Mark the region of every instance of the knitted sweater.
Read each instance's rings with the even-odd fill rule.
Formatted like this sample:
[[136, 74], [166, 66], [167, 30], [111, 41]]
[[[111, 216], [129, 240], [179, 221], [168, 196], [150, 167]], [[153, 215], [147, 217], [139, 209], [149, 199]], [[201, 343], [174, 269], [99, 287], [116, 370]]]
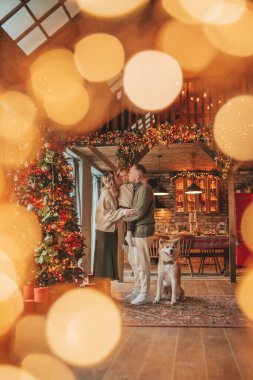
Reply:
[[97, 205], [95, 217], [96, 229], [100, 231], [107, 232], [114, 232], [117, 228], [117, 221], [128, 213], [126, 209], [117, 209], [117, 203], [116, 198], [112, 195], [111, 191], [107, 189], [103, 189]]
[[132, 216], [125, 217], [123, 220], [127, 222], [135, 221], [135, 230], [133, 234], [134, 237], [140, 238], [152, 236], [154, 233], [155, 228], [154, 211], [155, 206], [153, 190], [149, 184], [143, 183], [134, 184], [135, 191], [133, 201], [133, 206], [132, 206], [134, 213]]

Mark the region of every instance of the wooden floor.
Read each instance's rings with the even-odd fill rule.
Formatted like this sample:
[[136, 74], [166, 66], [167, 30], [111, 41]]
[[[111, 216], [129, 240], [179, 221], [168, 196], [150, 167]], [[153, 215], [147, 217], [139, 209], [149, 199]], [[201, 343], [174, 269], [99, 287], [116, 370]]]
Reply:
[[[247, 329], [237, 328], [194, 328], [128, 327], [123, 329], [123, 333], [120, 343], [114, 352], [106, 361], [95, 368], [87, 369], [74, 369], [77, 380], [132, 380], [136, 379], [145, 380], [156, 380], [169, 379], [182, 380], [186, 379], [201, 380], [207, 379], [216, 380], [235, 380], [242, 379], [253, 380], [253, 331]], [[230, 284], [228, 279], [220, 276], [216, 278], [209, 277], [205, 279], [201, 278], [192, 279], [184, 276], [183, 283], [186, 294], [205, 295], [234, 294], [235, 286]], [[133, 285], [132, 278], [128, 276], [125, 283], [121, 284], [114, 283], [113, 288], [116, 293], [123, 295], [131, 290]], [[151, 284], [151, 292], [154, 296], [156, 284], [155, 278], [153, 274]]]

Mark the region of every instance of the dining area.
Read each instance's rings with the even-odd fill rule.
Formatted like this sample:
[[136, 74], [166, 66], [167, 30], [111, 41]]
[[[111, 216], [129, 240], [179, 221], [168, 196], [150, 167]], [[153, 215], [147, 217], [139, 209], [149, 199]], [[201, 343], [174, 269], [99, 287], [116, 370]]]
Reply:
[[179, 238], [179, 260], [181, 265], [188, 264], [188, 271], [183, 274], [188, 274], [192, 277], [207, 275], [215, 275], [228, 276], [229, 257], [229, 235], [191, 235], [186, 233], [184, 234], [181, 233], [172, 237], [171, 235], [155, 234], [153, 242], [150, 248], [150, 254], [151, 262], [157, 263], [159, 256], [159, 242]]

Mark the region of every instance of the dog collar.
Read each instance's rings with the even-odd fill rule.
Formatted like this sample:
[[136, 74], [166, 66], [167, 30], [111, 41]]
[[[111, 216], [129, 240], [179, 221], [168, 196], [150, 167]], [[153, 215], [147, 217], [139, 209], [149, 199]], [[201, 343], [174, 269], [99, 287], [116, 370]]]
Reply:
[[163, 264], [166, 265], [170, 264], [173, 265], [174, 263], [171, 264], [171, 261], [163, 261]]

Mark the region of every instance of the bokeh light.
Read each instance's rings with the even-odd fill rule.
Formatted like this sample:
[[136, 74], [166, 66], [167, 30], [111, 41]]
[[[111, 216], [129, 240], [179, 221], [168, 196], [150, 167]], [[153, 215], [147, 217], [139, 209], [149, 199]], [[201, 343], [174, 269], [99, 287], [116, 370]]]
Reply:
[[175, 99], [179, 93], [182, 87], [182, 71], [177, 61], [172, 57], [162, 52], [151, 50], [138, 53], [129, 60], [125, 67], [123, 79], [123, 84], [125, 93], [132, 103], [143, 110], [154, 111], [158, 111], [163, 109], [170, 105]]
[[164, 52], [170, 55], [176, 59], [182, 68], [190, 72], [197, 72], [203, 70], [212, 60], [215, 56], [217, 52], [216, 48], [211, 44], [203, 33], [202, 28], [199, 26], [184, 24], [174, 20], [163, 25], [157, 36], [157, 47]]
[[14, 347], [13, 352], [15, 356], [18, 360], [23, 360], [26, 356], [36, 352], [37, 353], [49, 354], [50, 352], [47, 341], [46, 336], [46, 318], [41, 315], [28, 315], [21, 319], [16, 325]]
[[[83, 84], [83, 79], [76, 68], [74, 62], [74, 55], [69, 50], [63, 49], [55, 49], [42, 54], [32, 64], [30, 70], [30, 81], [33, 92], [37, 99], [43, 106], [49, 118], [57, 123], [62, 125], [64, 130], [81, 121], [89, 109], [89, 96], [87, 91]], [[55, 128], [61, 128], [58, 124]]]
[[3, 169], [1, 167], [0, 165], [0, 202], [3, 197], [5, 193], [6, 188], [6, 184], [5, 175]]
[[9, 139], [3, 139], [0, 135], [0, 162], [5, 168], [10, 169], [16, 169], [23, 166], [27, 162], [29, 162], [35, 158], [39, 153], [41, 148], [40, 140], [40, 133], [38, 129], [33, 128], [28, 131], [23, 133], [21, 137]]
[[9, 256], [2, 251], [0, 249], [0, 273], [4, 273], [8, 276], [16, 283], [18, 282], [18, 278], [17, 271]]
[[172, 0], [174, 1], [168, 0], [161, 0], [161, 3], [162, 7], [165, 11], [167, 13], [175, 19], [184, 23], [195, 24], [199, 23], [198, 21], [187, 12], [185, 10], [180, 3], [180, 0]]
[[230, 24], [235, 22], [239, 20], [245, 11], [246, 7], [246, 0], [190, 0], [179, 0], [181, 5], [184, 9], [188, 13], [197, 20], [203, 23], [210, 24]]
[[36, 378], [27, 372], [17, 367], [12, 366], [8, 365], [0, 365], [0, 378], [4, 380], [37, 380]]
[[71, 87], [69, 91], [56, 93], [52, 94], [44, 99], [44, 104], [45, 110], [49, 118], [60, 124], [65, 126], [69, 126], [73, 125], [77, 123], [83, 119], [87, 113], [89, 108], [89, 96], [87, 90], [81, 85], [79, 83], [73, 82]]
[[116, 76], [123, 69], [125, 57], [124, 49], [120, 41], [113, 35], [102, 33], [98, 33], [87, 36], [78, 42], [75, 47], [75, 63], [78, 70], [85, 79], [92, 82], [100, 82], [108, 80]]
[[253, 254], [253, 235], [252, 231], [253, 227], [253, 201], [245, 210], [242, 217], [241, 224], [241, 230], [242, 238], [245, 244], [246, 244]]
[[19, 138], [25, 133], [26, 133], [32, 128], [36, 113], [36, 108], [32, 100], [27, 96], [20, 92], [16, 91], [10, 91], [4, 93], [0, 95], [0, 135], [6, 139]]
[[247, 95], [235, 97], [226, 102], [216, 115], [214, 123], [214, 137], [217, 144], [222, 152], [236, 160], [241, 161], [246, 161], [253, 160], [253, 96]]
[[7, 203], [0, 205], [0, 249], [7, 254], [15, 266], [21, 279], [22, 280], [33, 259], [34, 249], [39, 246], [42, 238], [41, 229], [39, 222], [35, 214], [28, 211], [25, 207]]
[[82, 11], [96, 17], [109, 18], [115, 18], [119, 17], [126, 16], [143, 8], [149, 4], [149, 0], [129, 0], [125, 1], [113, 0], [109, 0], [103, 1], [105, 0], [76, 0], [79, 6]]
[[229, 25], [213, 26], [205, 26], [204, 29], [206, 36], [215, 47], [225, 53], [233, 56], [244, 57], [253, 56], [253, 37], [252, 39], [253, 31], [253, 7], [248, 6], [246, 10], [238, 21], [234, 23]]
[[23, 304], [22, 295], [16, 283], [8, 276], [4, 273], [0, 271], [0, 316], [1, 314], [0, 323], [0, 336], [4, 335], [11, 327], [23, 310]]
[[243, 278], [238, 285], [236, 290], [237, 300], [240, 307], [243, 312], [246, 316], [248, 318], [252, 321], [253, 321], [253, 299], [252, 295], [253, 291], [253, 269], [249, 269], [247, 273], [246, 274], [245, 273]]
[[49, 344], [54, 353], [59, 357], [68, 363], [78, 366], [88, 366], [93, 365], [99, 362], [109, 355], [119, 341], [121, 334], [121, 321], [119, 312], [116, 306], [110, 298], [96, 290], [88, 289], [77, 289], [68, 292], [55, 302], [49, 311], [47, 322], [47, 335]]
[[52, 356], [44, 354], [34, 353], [25, 357], [21, 364], [22, 369], [23, 369], [30, 373], [38, 380], [56, 380], [56, 378], [63, 380], [75, 380], [76, 378], [73, 373], [67, 365]]

